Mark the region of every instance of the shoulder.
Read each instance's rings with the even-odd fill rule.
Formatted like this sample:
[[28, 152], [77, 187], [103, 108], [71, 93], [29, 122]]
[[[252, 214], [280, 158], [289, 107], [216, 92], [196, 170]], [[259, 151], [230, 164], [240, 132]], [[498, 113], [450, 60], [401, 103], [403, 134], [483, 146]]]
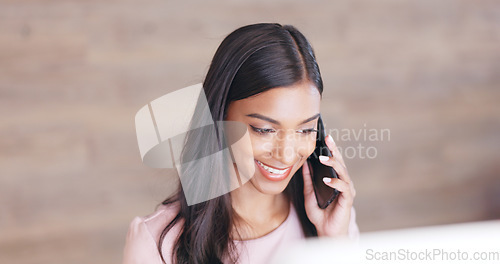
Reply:
[[[125, 246], [123, 263], [126, 264], [151, 263], [162, 263], [160, 255], [158, 251], [158, 244], [160, 236], [165, 227], [173, 220], [179, 211], [179, 206], [177, 202], [169, 205], [160, 205], [155, 212], [147, 216], [141, 217], [135, 217], [131, 222], [127, 234]], [[178, 222], [167, 234], [164, 239], [162, 247], [162, 252], [167, 263], [171, 255], [171, 249], [180, 231], [180, 222]]]
[[178, 202], [176, 202], [171, 204], [158, 206], [157, 210], [153, 213], [145, 217], [140, 218], [148, 230], [150, 235], [154, 238], [155, 241], [158, 241], [163, 230], [175, 217], [178, 214], [180, 207]]

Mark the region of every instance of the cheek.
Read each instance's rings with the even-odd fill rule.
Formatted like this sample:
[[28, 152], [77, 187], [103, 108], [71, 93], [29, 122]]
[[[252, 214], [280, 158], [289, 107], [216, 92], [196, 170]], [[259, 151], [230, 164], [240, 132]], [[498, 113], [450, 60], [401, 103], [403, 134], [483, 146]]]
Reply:
[[[272, 153], [274, 144], [273, 140], [255, 136], [250, 136], [252, 144], [253, 154], [254, 152], [254, 157], [265, 158], [271, 158]], [[316, 138], [305, 140], [304, 139], [300, 140], [300, 139], [295, 142], [294, 147], [294, 152], [301, 156], [306, 158], [310, 156], [314, 151], [316, 144], [316, 140]]]
[[273, 141], [271, 140], [267, 140], [260, 137], [254, 136], [250, 136], [251, 140], [254, 157], [268, 157], [272, 151], [273, 147]]
[[315, 140], [308, 140], [310, 141], [302, 142], [300, 143], [298, 147], [297, 152], [301, 156], [308, 158], [314, 151], [315, 150], [316, 142]]

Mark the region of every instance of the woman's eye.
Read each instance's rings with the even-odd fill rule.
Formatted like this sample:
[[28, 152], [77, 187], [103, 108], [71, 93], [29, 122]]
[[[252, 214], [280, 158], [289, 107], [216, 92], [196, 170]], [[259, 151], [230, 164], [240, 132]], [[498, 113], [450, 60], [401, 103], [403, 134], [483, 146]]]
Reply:
[[270, 129], [258, 128], [251, 125], [249, 126], [253, 129], [252, 130], [260, 134], [267, 134], [275, 132], [275, 130], [274, 129]]
[[315, 129], [302, 129], [304, 130], [299, 130], [296, 132], [303, 134], [309, 134], [317, 132], [317, 130]]

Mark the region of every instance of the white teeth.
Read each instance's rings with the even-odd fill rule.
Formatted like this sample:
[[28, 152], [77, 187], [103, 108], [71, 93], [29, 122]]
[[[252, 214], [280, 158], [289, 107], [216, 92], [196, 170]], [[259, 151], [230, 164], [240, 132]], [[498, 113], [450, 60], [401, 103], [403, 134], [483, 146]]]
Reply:
[[267, 171], [274, 174], [282, 174], [286, 172], [288, 170], [286, 169], [281, 170], [272, 168], [267, 166], [259, 161], [257, 161], [260, 166], [261, 166]]

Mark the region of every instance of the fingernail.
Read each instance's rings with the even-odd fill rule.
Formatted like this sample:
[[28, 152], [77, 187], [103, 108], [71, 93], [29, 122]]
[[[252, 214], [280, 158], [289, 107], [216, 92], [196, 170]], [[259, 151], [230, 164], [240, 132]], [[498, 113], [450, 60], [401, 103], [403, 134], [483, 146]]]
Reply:
[[327, 136], [330, 142], [334, 142], [332, 137], [333, 136], [329, 135]]
[[324, 161], [323, 162], [328, 160], [329, 158], [330, 157], [320, 155], [319, 158], [320, 161]]
[[331, 178], [325, 177], [324, 176], [323, 181], [326, 183], [330, 183], [331, 182]]

